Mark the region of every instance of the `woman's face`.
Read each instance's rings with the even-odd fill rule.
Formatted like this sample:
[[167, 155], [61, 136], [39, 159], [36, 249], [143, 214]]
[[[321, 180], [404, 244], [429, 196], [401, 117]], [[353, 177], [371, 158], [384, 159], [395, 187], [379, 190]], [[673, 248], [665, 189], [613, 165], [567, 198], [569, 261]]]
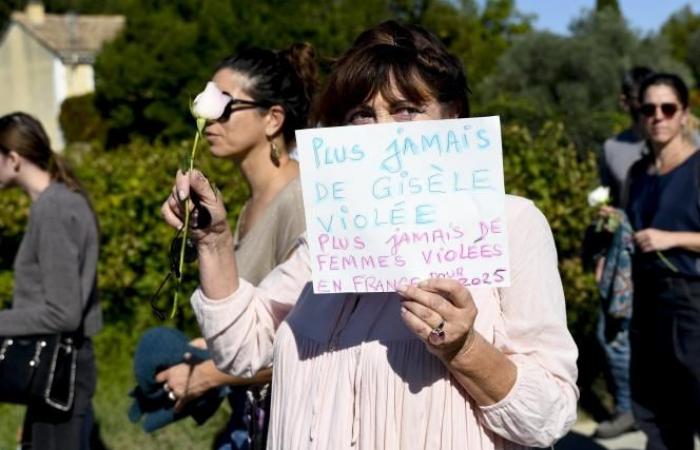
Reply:
[[0, 152], [0, 189], [13, 185], [16, 177], [15, 165], [10, 155]]
[[451, 117], [445, 110], [441, 104], [432, 98], [428, 101], [421, 104], [405, 99], [396, 86], [392, 85], [392, 96], [397, 100], [391, 101], [384, 98], [380, 91], [366, 102], [352, 109], [346, 114], [345, 123], [349, 125], [357, 125], [377, 123], [384, 123], [442, 119]]
[[[258, 107], [251, 105], [240, 104], [228, 106], [222, 118], [209, 124], [205, 130], [206, 139], [209, 143], [211, 152], [215, 157], [226, 158], [242, 159], [254, 148], [261, 145], [268, 146], [264, 127], [263, 114]], [[212, 80], [221, 91], [235, 99], [254, 101], [259, 99], [253, 99], [243, 91], [250, 84], [250, 80], [245, 76], [230, 69], [222, 69], [215, 74]]]
[[664, 85], [651, 85], [646, 89], [640, 109], [642, 122], [650, 140], [655, 144], [664, 145], [671, 141], [682, 133], [682, 127], [687, 118], [687, 111], [683, 109], [674, 90], [670, 86]]

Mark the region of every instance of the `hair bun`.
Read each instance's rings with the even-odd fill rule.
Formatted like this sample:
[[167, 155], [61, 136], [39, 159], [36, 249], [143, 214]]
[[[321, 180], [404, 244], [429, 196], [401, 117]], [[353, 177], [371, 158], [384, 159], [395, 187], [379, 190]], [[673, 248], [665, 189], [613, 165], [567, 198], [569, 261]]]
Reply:
[[318, 74], [316, 60], [316, 53], [314, 48], [309, 42], [302, 42], [298, 43], [294, 43], [285, 50], [281, 52], [281, 56], [285, 57], [294, 69], [303, 84], [308, 98], [311, 98], [318, 84]]

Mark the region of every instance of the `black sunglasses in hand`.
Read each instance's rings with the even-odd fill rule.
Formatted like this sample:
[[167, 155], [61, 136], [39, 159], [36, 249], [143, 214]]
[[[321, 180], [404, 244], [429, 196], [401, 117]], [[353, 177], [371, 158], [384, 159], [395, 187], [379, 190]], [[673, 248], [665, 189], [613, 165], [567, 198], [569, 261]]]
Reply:
[[[180, 227], [171, 241], [169, 249], [169, 271], [150, 300], [150, 304], [154, 315], [161, 321], [166, 318], [167, 309], [159, 306], [158, 301], [160, 295], [164, 287], [171, 278], [180, 279], [179, 265], [182, 241], [182, 237], [183, 227]], [[212, 220], [211, 215], [207, 209], [199, 203], [199, 199], [193, 192], [191, 196], [195, 207], [192, 216], [192, 229], [201, 229], [209, 226]], [[185, 239], [184, 256], [184, 262], [189, 264], [197, 260], [197, 250], [194, 241], [189, 237]]]

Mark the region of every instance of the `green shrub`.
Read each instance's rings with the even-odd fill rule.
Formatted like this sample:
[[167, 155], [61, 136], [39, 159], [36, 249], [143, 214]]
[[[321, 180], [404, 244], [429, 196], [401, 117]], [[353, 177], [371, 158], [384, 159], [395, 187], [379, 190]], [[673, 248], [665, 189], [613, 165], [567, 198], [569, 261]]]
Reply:
[[[170, 192], [179, 163], [192, 147], [190, 142], [167, 146], [147, 145], [142, 142], [134, 142], [127, 146], [111, 151], [96, 150], [81, 155], [79, 164], [75, 163], [75, 154], [68, 148], [67, 155], [73, 162], [77, 173], [89, 193], [93, 207], [99, 220], [100, 232], [100, 259], [98, 277], [101, 304], [105, 314], [105, 322], [116, 327], [124, 327], [123, 331], [136, 337], [146, 328], [160, 323], [152, 314], [148, 301], [169, 271], [168, 251], [176, 232], [164, 223], [159, 209]], [[200, 149], [196, 164], [221, 190], [228, 208], [231, 224], [235, 223], [240, 207], [248, 195], [247, 187], [233, 163], [214, 159]], [[197, 333], [187, 300], [180, 305], [175, 325], [192, 332]], [[198, 282], [196, 263], [185, 267], [182, 299], [187, 299]], [[174, 283], [170, 283], [160, 295], [161, 303], [168, 304], [173, 294]]]
[[587, 202], [586, 195], [597, 183], [597, 170], [594, 155], [590, 153], [582, 158], [568, 138], [561, 123], [547, 122], [534, 137], [527, 127], [515, 124], [503, 126], [504, 171], [507, 192], [529, 198], [539, 207], [547, 218], [552, 229], [559, 257], [559, 266], [566, 297], [569, 323], [574, 334], [590, 332], [597, 306], [597, 296], [592, 275], [583, 272], [579, 257], [584, 230], [593, 220], [593, 212]]
[[[169, 194], [179, 162], [190, 150], [191, 143], [184, 142], [180, 145], [162, 146], [135, 142], [127, 146], [109, 152], [97, 151], [85, 154], [76, 169], [78, 174], [90, 193], [94, 207], [100, 222], [101, 248], [99, 271], [100, 296], [107, 323], [127, 322], [134, 332], [156, 324], [148, 302], [169, 270], [168, 250], [176, 232], [164, 223], [160, 211], [161, 205]], [[196, 163], [221, 189], [233, 223], [243, 202], [248, 195], [246, 186], [234, 165], [227, 161], [215, 160], [207, 154], [201, 153]], [[196, 266], [192, 265], [186, 269], [182, 298], [186, 299], [197, 283]], [[189, 304], [181, 304], [176, 324], [194, 332]], [[174, 282], [160, 296], [161, 303], [167, 303], [172, 296]]]
[[101, 117], [95, 105], [95, 96], [94, 92], [79, 96], [69, 97], [62, 102], [59, 117], [59, 122], [66, 144], [77, 143], [90, 143], [95, 142], [102, 143], [106, 140], [107, 124]]
[[12, 266], [27, 220], [29, 204], [29, 198], [17, 189], [0, 192], [0, 226], [0, 308], [5, 308], [10, 307], [13, 282], [12, 279]]
[[[168, 194], [179, 159], [189, 151], [190, 142], [168, 147], [135, 142], [127, 146], [109, 152], [97, 150], [79, 154], [71, 147], [66, 152], [69, 159], [78, 160], [74, 167], [90, 194], [101, 227], [101, 254], [99, 270], [99, 283], [102, 304], [109, 324], [128, 323], [131, 330], [136, 333], [157, 323], [150, 311], [148, 300], [168, 272], [167, 250], [175, 231], [165, 225], [160, 215], [160, 206]], [[596, 183], [596, 169], [593, 154], [581, 159], [567, 138], [562, 125], [556, 122], [547, 122], [535, 136], [524, 126], [507, 124], [503, 126], [504, 165], [507, 192], [530, 198], [541, 208], [551, 225], [557, 245], [572, 325], [576, 324], [580, 306], [587, 309], [594, 292], [593, 280], [579, 269], [578, 256], [584, 230], [592, 218], [592, 212], [586, 203], [586, 194]], [[0, 301], [7, 302], [11, 295], [11, 261], [25, 225], [28, 201], [18, 190], [0, 195], [0, 207], [5, 213], [0, 216], [0, 227], [2, 258], [0, 268]], [[233, 223], [247, 194], [247, 187], [233, 164], [215, 159], [203, 153], [197, 163], [221, 188]], [[186, 304], [181, 306], [176, 324], [194, 333], [190, 310]], [[188, 268], [184, 292], [190, 291], [196, 284], [196, 266]], [[168, 300], [171, 290], [163, 293], [163, 300]]]

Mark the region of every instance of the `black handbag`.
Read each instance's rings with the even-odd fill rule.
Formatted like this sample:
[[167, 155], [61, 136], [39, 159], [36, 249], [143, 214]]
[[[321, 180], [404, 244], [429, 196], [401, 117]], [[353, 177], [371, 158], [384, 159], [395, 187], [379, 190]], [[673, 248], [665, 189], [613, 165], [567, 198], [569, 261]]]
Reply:
[[43, 405], [61, 411], [68, 411], [72, 408], [75, 391], [75, 382], [77, 358], [76, 339], [73, 335], [61, 334], [39, 335], [0, 337], [0, 402], [6, 402], [27, 405]]

